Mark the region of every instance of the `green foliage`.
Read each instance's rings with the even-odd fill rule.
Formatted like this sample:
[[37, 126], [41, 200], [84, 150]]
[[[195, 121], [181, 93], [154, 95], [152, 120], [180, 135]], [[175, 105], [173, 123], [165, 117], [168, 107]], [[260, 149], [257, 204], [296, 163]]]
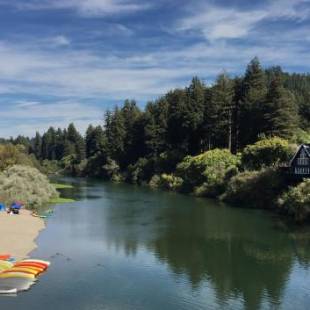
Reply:
[[260, 140], [252, 145], [248, 145], [243, 151], [241, 157], [241, 163], [243, 168], [246, 169], [255, 170], [270, 166], [275, 166], [281, 163], [284, 163], [290, 160], [296, 150], [296, 146], [290, 145], [288, 141], [278, 137], [273, 137], [271, 138], [265, 138]]
[[263, 132], [264, 121], [263, 110], [263, 104], [265, 100], [267, 92], [267, 87], [266, 76], [264, 70], [263, 70], [257, 57], [255, 57], [248, 66], [243, 80], [242, 87], [239, 109], [239, 117], [238, 121], [239, 125], [239, 133], [240, 145], [244, 146], [248, 144], [253, 143], [257, 140], [259, 134]]
[[37, 169], [31, 167], [16, 165], [7, 169], [0, 174], [0, 201], [4, 202], [7, 205], [9, 205], [16, 200], [19, 200], [25, 203], [25, 206], [29, 209], [33, 209], [38, 207], [48, 202], [52, 199], [58, 197], [58, 194], [54, 186], [50, 184], [46, 176], [40, 173]]
[[284, 176], [278, 170], [271, 168], [258, 171], [245, 171], [231, 178], [226, 187], [225, 193], [221, 197], [223, 200], [238, 205], [236, 206], [263, 208], [275, 208], [276, 204], [277, 198], [286, 187], [286, 181]]
[[193, 191], [198, 194], [202, 194], [202, 192], [207, 196], [215, 196], [219, 194], [223, 191], [224, 185], [227, 179], [227, 176], [233, 174], [232, 171], [236, 171], [239, 164], [239, 158], [235, 155], [231, 154], [229, 150], [213, 149], [215, 150], [208, 151], [200, 155], [194, 157], [190, 156], [185, 157], [181, 163], [177, 166], [176, 175], [180, 177], [184, 180], [183, 186], [183, 190], [189, 192]]
[[301, 183], [296, 186], [291, 188], [279, 198], [278, 203], [279, 207], [283, 209], [289, 213], [297, 222], [302, 222], [310, 219], [310, 179], [306, 179]]
[[120, 172], [120, 168], [116, 161], [112, 159], [108, 158], [106, 163], [103, 167], [103, 172], [105, 177], [106, 177], [114, 182], [119, 182], [123, 181], [123, 177]]
[[0, 147], [0, 172], [14, 165], [18, 165], [35, 166], [39, 166], [39, 165], [35, 158], [26, 154], [25, 151], [25, 147], [22, 145], [5, 144], [1, 144]]
[[152, 160], [144, 158], [140, 158], [135, 164], [131, 165], [128, 166], [127, 173], [127, 181], [128, 181], [135, 184], [141, 184], [149, 181], [152, 176], [153, 170], [154, 170], [153, 166], [154, 164]]
[[73, 187], [72, 185], [66, 184], [56, 183], [52, 183], [52, 184], [55, 188], [56, 189], [72, 189]]
[[276, 75], [271, 82], [266, 98], [264, 110], [265, 126], [267, 128], [263, 131], [270, 135], [276, 135], [280, 137], [286, 138], [290, 138], [296, 130], [298, 122], [297, 106], [295, 98], [293, 94], [288, 90], [284, 88], [282, 79], [280, 75]]
[[158, 188], [166, 190], [176, 191], [180, 191], [183, 185], [183, 179], [172, 174], [162, 174], [159, 176], [157, 175], [153, 176], [150, 182], [150, 186], [153, 188]]

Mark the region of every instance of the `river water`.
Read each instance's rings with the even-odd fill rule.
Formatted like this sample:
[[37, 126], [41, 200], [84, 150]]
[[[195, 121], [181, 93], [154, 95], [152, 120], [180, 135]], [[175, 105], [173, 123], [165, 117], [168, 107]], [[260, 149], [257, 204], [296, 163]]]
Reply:
[[56, 206], [53, 216], [48, 219], [47, 227], [37, 239], [38, 247], [31, 256], [51, 260], [51, 268], [30, 291], [20, 294], [16, 297], [0, 297], [0, 310], [24, 309], [29, 310], [127, 310], [152, 309], [156, 310], [207, 309], [310, 309], [310, 234], [308, 228], [298, 229], [290, 228], [267, 212], [228, 207], [215, 201], [151, 190], [133, 186], [81, 180], [69, 180], [75, 184], [75, 190], [64, 190], [65, 195], [73, 195], [79, 199], [76, 203]]

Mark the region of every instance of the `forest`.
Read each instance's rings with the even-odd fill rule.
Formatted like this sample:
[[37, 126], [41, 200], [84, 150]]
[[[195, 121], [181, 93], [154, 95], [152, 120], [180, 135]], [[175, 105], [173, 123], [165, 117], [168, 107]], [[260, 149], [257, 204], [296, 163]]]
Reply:
[[[258, 199], [249, 188], [250, 183], [254, 192], [267, 181], [274, 182], [266, 192], [267, 205], [286, 204], [289, 193], [297, 187], [289, 188], [278, 176], [280, 163], [287, 162], [294, 152], [297, 144], [310, 142], [310, 74], [284, 73], [280, 67], [262, 68], [258, 58], [254, 58], [248, 65], [243, 76], [230, 77], [225, 73], [220, 74], [212, 85], [207, 85], [197, 77], [193, 78], [189, 86], [182, 89], [174, 89], [154, 101], [148, 102], [142, 110], [134, 100], [126, 100], [123, 105], [105, 112], [102, 126], [89, 126], [84, 137], [72, 123], [65, 129], [51, 127], [42, 135], [37, 132], [33, 138], [20, 136], [0, 142], [24, 146], [27, 152], [35, 157], [47, 171], [56, 171], [77, 176], [97, 177], [117, 181], [124, 181], [192, 193], [202, 196], [218, 197], [239, 203], [243, 201], [252, 201], [254, 205], [266, 205], [264, 200]], [[309, 218], [310, 210], [303, 208], [302, 214], [294, 215], [302, 220]], [[243, 183], [247, 185], [247, 189], [241, 188]], [[266, 149], [270, 156], [266, 156]]]

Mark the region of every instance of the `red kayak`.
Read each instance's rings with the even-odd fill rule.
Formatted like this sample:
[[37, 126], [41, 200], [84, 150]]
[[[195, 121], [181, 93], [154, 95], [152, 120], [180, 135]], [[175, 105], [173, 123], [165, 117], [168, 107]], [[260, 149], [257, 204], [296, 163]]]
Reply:
[[9, 254], [0, 254], [0, 260], [7, 260], [11, 258], [11, 255]]
[[44, 269], [45, 271], [48, 267], [47, 265], [42, 263], [26, 262], [19, 262], [13, 265], [16, 267], [38, 267]]

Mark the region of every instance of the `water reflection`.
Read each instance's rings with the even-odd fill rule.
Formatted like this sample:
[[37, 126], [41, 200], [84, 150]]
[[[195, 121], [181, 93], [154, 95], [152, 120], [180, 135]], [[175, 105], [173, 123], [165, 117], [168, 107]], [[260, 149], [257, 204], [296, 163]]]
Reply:
[[[283, 298], [283, 293], [294, 263], [296, 259], [306, 267], [309, 267], [310, 254], [309, 247], [309, 231], [300, 231], [288, 233], [279, 229], [275, 229], [269, 215], [259, 212], [229, 208], [215, 202], [176, 195], [168, 193], [162, 194], [120, 186], [115, 186], [114, 191], [107, 191], [107, 195], [103, 197], [105, 207], [99, 211], [106, 213], [102, 217], [106, 221], [96, 223], [102, 226], [105, 242], [118, 250], [122, 250], [129, 256], [134, 256], [140, 248], [147, 248], [161, 262], [167, 264], [173, 273], [181, 276], [186, 275], [190, 281], [193, 290], [199, 289], [201, 285], [207, 282], [215, 289], [218, 301], [223, 302], [236, 298], [242, 297], [245, 309], [259, 309], [264, 301], [276, 308], [280, 304]], [[129, 190], [131, 199], [127, 198]]]

